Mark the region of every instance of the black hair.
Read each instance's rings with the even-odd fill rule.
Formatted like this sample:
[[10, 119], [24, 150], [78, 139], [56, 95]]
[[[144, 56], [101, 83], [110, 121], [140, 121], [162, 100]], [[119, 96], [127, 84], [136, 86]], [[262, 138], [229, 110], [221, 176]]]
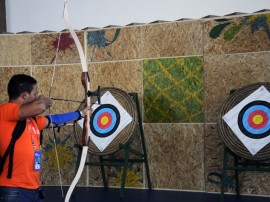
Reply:
[[36, 79], [28, 75], [22, 74], [15, 74], [10, 80], [7, 87], [8, 92], [9, 100], [12, 100], [18, 98], [21, 94], [22, 93], [26, 91], [30, 94], [33, 89], [33, 86], [38, 83], [37, 82]]

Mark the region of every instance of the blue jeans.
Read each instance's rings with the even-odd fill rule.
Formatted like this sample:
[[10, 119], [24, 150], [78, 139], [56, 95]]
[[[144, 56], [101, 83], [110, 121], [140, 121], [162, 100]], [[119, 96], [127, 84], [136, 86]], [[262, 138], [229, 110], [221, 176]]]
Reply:
[[0, 202], [41, 202], [44, 200], [40, 199], [40, 189], [34, 189], [36, 190], [28, 189], [19, 188], [7, 187], [0, 187]]

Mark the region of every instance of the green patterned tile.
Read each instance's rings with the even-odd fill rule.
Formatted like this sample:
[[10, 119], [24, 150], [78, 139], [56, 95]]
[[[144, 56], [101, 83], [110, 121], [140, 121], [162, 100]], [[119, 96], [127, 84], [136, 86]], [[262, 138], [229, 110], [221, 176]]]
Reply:
[[143, 77], [144, 95], [143, 99], [144, 105], [144, 122], [149, 123], [159, 123], [200, 122], [204, 121], [203, 112], [203, 59], [200, 55], [196, 57], [176, 58], [172, 58], [153, 60], [145, 60], [143, 64], [144, 68], [144, 79]]

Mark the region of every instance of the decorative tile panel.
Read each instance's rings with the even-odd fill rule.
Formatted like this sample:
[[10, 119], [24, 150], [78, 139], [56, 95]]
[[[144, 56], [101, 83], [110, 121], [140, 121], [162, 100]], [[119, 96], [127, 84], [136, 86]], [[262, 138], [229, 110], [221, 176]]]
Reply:
[[265, 14], [260, 14], [241, 17], [235, 18], [227, 18], [205, 21], [204, 24], [204, 54], [207, 55], [221, 54], [244, 53], [249, 52], [270, 51], [270, 13]]
[[149, 123], [160, 123], [203, 122], [203, 67], [203, 61], [202, 57], [189, 57], [185, 58], [172, 58], [152, 60], [144, 60], [144, 93], [143, 97], [144, 109], [144, 122]]
[[[68, 125], [60, 128], [62, 129], [58, 133], [55, 129], [55, 135], [56, 139], [55, 142], [57, 150], [58, 160], [57, 162], [53, 133], [52, 129], [44, 129], [43, 132], [44, 137], [42, 146], [43, 158], [42, 165], [43, 163], [43, 168], [41, 173], [42, 185], [60, 185], [60, 178], [61, 178], [62, 185], [70, 185], [73, 179], [76, 172], [76, 166], [77, 154], [78, 150], [74, 146], [74, 133], [72, 125]], [[86, 185], [87, 179], [84, 171], [78, 183], [80, 185]], [[58, 169], [60, 169], [60, 175], [59, 177]], [[59, 168], [57, 167], [59, 162]]]
[[[78, 51], [75, 43], [72, 37], [69, 33], [62, 32], [62, 33], [39, 34], [32, 35], [31, 44], [32, 42], [32, 64], [35, 65], [45, 65], [63, 64], [76, 63], [80, 63], [80, 60]], [[77, 35], [83, 47], [84, 32], [76, 32]]]
[[107, 29], [87, 32], [88, 61], [105, 61], [118, 60], [137, 59], [141, 57], [141, 28], [139, 25], [134, 27], [130, 27], [111, 29]]

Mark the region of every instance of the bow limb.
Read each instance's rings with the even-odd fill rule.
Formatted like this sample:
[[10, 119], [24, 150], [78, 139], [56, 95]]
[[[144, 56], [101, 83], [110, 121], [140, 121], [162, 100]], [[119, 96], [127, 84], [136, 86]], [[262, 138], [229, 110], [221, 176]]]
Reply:
[[[90, 78], [89, 76], [87, 67], [86, 60], [82, 47], [78, 37], [75, 32], [71, 26], [67, 10], [67, 0], [65, 0], [64, 9], [64, 18], [67, 26], [73, 38], [79, 53], [80, 58], [82, 66], [82, 70], [81, 81], [84, 88], [86, 105], [90, 108], [90, 105], [91, 101], [89, 95], [88, 97], [88, 92], [90, 89]], [[83, 147], [81, 157], [80, 164], [74, 179], [73, 180], [70, 186], [66, 195], [65, 202], [68, 202], [75, 187], [83, 171], [87, 155], [88, 149], [88, 145], [90, 138], [90, 126], [89, 124], [90, 120], [90, 116], [89, 111], [84, 117], [83, 130], [82, 139], [82, 143]]]
[[83, 146], [81, 157], [80, 164], [74, 179], [71, 184], [69, 188], [65, 198], [65, 202], [69, 202], [69, 200], [74, 189], [83, 171], [86, 159], [88, 150], [88, 146]]
[[69, 30], [71, 35], [73, 38], [76, 45], [77, 49], [79, 53], [80, 59], [82, 66], [82, 71], [84, 72], [88, 72], [86, 60], [83, 50], [82, 46], [77, 35], [71, 25], [68, 14], [67, 5], [67, 0], [65, 0], [64, 7], [64, 18], [67, 26]]

